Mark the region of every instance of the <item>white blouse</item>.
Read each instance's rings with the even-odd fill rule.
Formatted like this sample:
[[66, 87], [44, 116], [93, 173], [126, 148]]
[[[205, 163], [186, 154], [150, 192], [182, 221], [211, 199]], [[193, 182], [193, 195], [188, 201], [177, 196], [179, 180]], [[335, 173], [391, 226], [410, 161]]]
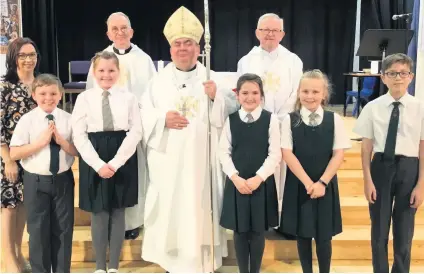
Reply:
[[[281, 160], [279, 122], [277, 116], [271, 113], [271, 117], [269, 131], [269, 144], [268, 155], [263, 164], [256, 173], [264, 181], [271, 175], [274, 173]], [[231, 157], [232, 149], [232, 139], [229, 118], [227, 118], [220, 140], [219, 147], [219, 158], [223, 168], [224, 173], [229, 177], [235, 174], [238, 174], [238, 171], [235, 167]], [[258, 120], [263, 109], [260, 106], [250, 113], [253, 117], [254, 121]], [[238, 112], [242, 121], [247, 122], [247, 115], [250, 112], [246, 112], [242, 107]]]
[[[72, 115], [72, 126], [74, 137], [74, 143], [85, 162], [97, 172], [105, 163], [98, 155], [94, 149], [88, 137], [88, 133], [93, 132], [103, 132], [102, 97], [103, 90], [99, 88], [92, 88], [81, 93], [77, 98], [75, 106]], [[117, 170], [135, 153], [137, 144], [141, 141], [142, 135], [141, 115], [138, 103], [135, 95], [124, 88], [118, 88], [114, 86], [110, 89], [109, 102], [113, 118], [114, 131], [128, 131], [126, 136], [115, 156], [109, 163]]]
[[[334, 133], [333, 150], [340, 149], [347, 149], [351, 148], [351, 142], [346, 132], [342, 118], [336, 113], [334, 113]], [[288, 149], [293, 149], [293, 143], [291, 125], [291, 120], [290, 115], [286, 115], [286, 116], [283, 120], [281, 127], [281, 148]], [[300, 111], [301, 118], [303, 122], [307, 125], [309, 125], [309, 116], [312, 112], [303, 106]], [[316, 119], [317, 125], [321, 124], [323, 120], [324, 111], [322, 107], [320, 106], [315, 112], [318, 116]]]

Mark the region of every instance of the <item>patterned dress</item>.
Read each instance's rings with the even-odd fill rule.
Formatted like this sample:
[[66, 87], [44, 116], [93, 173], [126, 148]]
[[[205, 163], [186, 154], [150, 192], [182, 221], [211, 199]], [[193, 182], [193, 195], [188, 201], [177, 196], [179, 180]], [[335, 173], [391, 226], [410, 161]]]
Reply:
[[[0, 86], [1, 122], [1, 145], [6, 144], [9, 146], [15, 127], [22, 116], [37, 106], [35, 101], [33, 100], [27, 87], [23, 83], [19, 82], [16, 85], [9, 82], [1, 82]], [[18, 178], [16, 183], [12, 183], [7, 180], [4, 170], [6, 165], [1, 157], [1, 208], [15, 208], [18, 204], [23, 202], [23, 170], [18, 161]]]

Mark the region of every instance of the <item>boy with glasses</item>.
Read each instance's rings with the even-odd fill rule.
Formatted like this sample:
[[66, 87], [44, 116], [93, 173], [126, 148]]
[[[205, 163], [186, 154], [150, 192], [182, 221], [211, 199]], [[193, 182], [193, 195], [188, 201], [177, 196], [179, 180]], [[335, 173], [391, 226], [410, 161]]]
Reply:
[[[371, 241], [373, 268], [374, 272], [389, 272], [388, 255], [388, 237], [391, 220], [393, 221], [393, 236], [394, 260], [391, 273], [409, 272], [410, 266], [412, 240], [414, 232], [415, 213], [418, 207], [422, 204], [424, 196], [424, 159], [424, 136], [424, 103], [407, 93], [408, 87], [414, 76], [411, 72], [413, 65], [412, 59], [404, 54], [397, 53], [386, 57], [382, 63], [381, 79], [388, 88], [388, 93], [367, 104], [361, 113], [354, 128], [354, 132], [362, 136], [362, 161], [365, 196], [369, 203], [369, 209], [371, 221]], [[373, 151], [374, 155], [371, 161]]]

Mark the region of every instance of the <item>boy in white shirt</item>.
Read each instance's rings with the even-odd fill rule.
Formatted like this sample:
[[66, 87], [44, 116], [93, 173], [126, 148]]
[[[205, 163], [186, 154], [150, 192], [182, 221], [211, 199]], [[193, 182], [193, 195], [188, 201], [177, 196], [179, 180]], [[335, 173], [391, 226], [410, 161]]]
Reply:
[[72, 242], [74, 218], [74, 179], [71, 167], [77, 152], [71, 141], [71, 115], [56, 107], [62, 95], [63, 88], [59, 78], [49, 74], [41, 74], [34, 81], [32, 89], [32, 97], [37, 103], [38, 107], [24, 115], [18, 123], [11, 140], [10, 147], [10, 155], [12, 159], [17, 160], [21, 159], [21, 164], [24, 170], [24, 186], [25, 205], [27, 213], [27, 228], [29, 235], [29, 255], [33, 273], [52, 272], [59, 273], [70, 272], [70, 267], [72, 251]]
[[[424, 158], [424, 103], [407, 93], [408, 86], [414, 77], [412, 72], [413, 62], [407, 55], [398, 53], [386, 57], [382, 62], [381, 79], [388, 88], [389, 92], [366, 105], [357, 121], [354, 132], [362, 136], [362, 160], [365, 196], [369, 203], [371, 222], [371, 239], [373, 268], [374, 272], [389, 272], [387, 245], [391, 219], [393, 224], [394, 260], [391, 273], [409, 272], [410, 266], [412, 240], [414, 232], [414, 223], [416, 210], [422, 204], [424, 196], [424, 161], [420, 160]], [[373, 151], [374, 155], [371, 161]]]

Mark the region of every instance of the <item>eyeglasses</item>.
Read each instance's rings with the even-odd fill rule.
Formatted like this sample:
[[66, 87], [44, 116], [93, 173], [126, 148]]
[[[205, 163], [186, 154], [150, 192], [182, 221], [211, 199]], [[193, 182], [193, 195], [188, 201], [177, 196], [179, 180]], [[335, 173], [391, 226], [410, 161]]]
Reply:
[[37, 59], [37, 53], [34, 52], [34, 53], [25, 54], [23, 53], [18, 54], [18, 59], [22, 61], [25, 61], [28, 57], [30, 60], [34, 60]]
[[258, 29], [259, 31], [264, 32], [267, 34], [269, 34], [272, 33], [270, 34], [278, 33], [282, 32], [282, 30], [274, 29]]
[[389, 72], [383, 73], [389, 78], [393, 78], [393, 79], [397, 77], [398, 75], [402, 78], [406, 78], [410, 76], [411, 74], [411, 72], [401, 71], [403, 72]]
[[120, 28], [114, 27], [113, 26], [111, 30], [112, 32], [112, 33], [116, 34], [120, 31], [125, 34], [126, 33], [128, 32], [129, 28], [126, 26]]

